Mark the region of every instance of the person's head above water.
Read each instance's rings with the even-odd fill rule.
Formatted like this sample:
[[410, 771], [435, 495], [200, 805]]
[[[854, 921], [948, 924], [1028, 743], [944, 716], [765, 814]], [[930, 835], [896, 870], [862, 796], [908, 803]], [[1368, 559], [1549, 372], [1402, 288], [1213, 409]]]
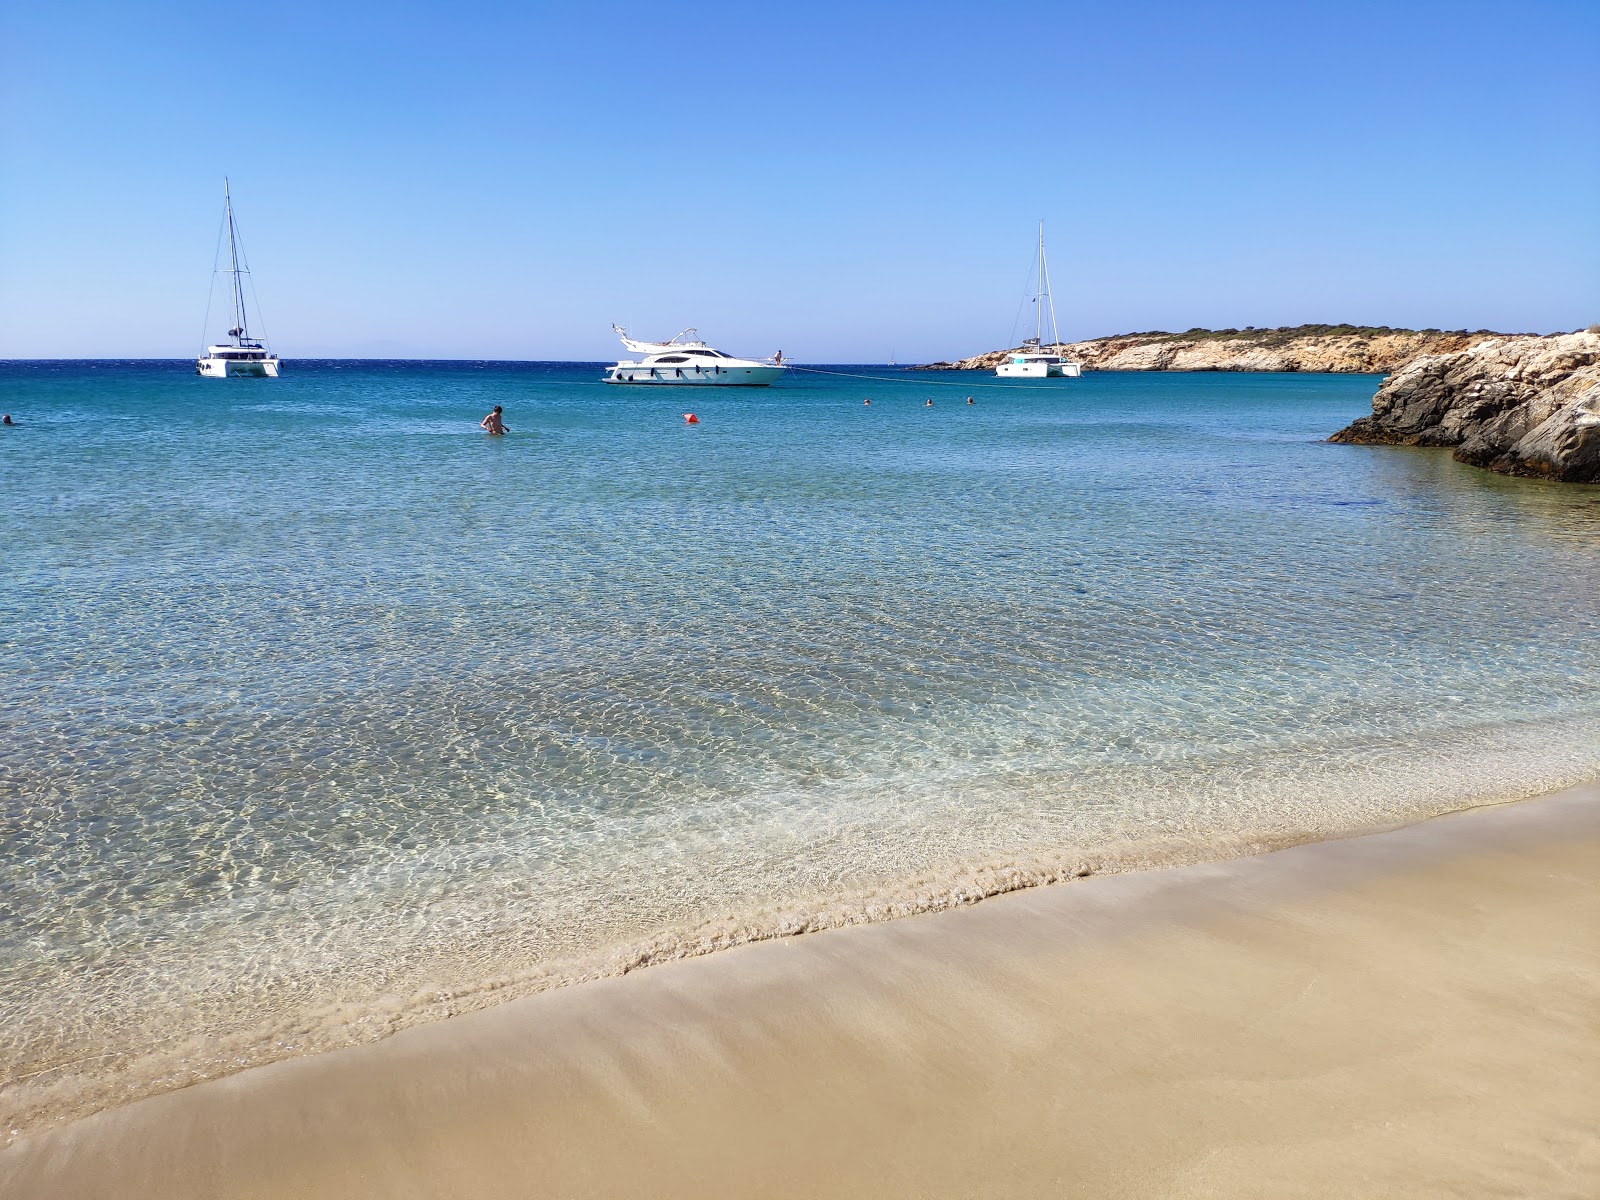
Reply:
[[501, 405], [497, 404], [493, 408], [494, 413], [501, 414], [503, 410]]
[[14, 423], [9, 413], [4, 414], [0, 414], [0, 424], [9, 426], [14, 424]]

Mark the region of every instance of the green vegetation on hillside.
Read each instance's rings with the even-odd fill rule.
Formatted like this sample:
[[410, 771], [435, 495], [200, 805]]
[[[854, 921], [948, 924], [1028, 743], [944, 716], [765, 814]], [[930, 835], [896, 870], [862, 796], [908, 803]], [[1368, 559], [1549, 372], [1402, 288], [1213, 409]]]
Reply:
[[1470, 333], [1490, 336], [1493, 331], [1482, 329], [1475, 331], [1461, 330], [1443, 331], [1435, 328], [1416, 330], [1380, 326], [1376, 327], [1344, 324], [1306, 324], [1292, 327], [1258, 328], [1252, 327], [1211, 330], [1197, 327], [1178, 333], [1157, 330], [1092, 339], [1098, 341], [1137, 339], [1149, 342], [1242, 341], [1265, 347], [1280, 347], [1300, 338], [1319, 337], [1348, 337], [1371, 338], [1380, 336], [1413, 334], [1466, 336]]

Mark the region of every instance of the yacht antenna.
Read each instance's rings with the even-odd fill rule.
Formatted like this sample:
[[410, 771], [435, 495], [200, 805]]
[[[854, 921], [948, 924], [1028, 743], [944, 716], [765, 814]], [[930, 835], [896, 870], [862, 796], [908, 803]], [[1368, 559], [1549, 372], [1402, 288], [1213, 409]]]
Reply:
[[234, 327], [228, 332], [237, 341], [242, 338], [248, 339], [247, 321], [241, 281], [234, 218], [231, 206], [231, 185], [225, 176], [225, 209], [229, 236], [232, 285], [235, 309], [235, 318]]

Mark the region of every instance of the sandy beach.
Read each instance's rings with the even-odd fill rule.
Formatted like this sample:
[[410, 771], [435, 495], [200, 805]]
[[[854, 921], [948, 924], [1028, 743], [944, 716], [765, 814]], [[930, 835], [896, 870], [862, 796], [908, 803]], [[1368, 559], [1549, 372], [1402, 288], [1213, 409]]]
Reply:
[[1409, 828], [1207, 866], [1089, 880], [1000, 897], [970, 908], [749, 947], [531, 997], [351, 1050], [281, 1063], [130, 1105], [24, 1139], [0, 1154], [0, 1192], [9, 1197], [1148, 1196], [1591, 1196], [1600, 1186], [1600, 962], [1594, 933], [1600, 926], [1600, 787], [1445, 817]]
[[0, 1200], [1451, 1200], [1600, 1200], [1600, 245], [1595, 155], [1574, 152], [1573, 115], [1600, 107], [1600, 3], [1518, 6], [1517, 21], [1462, 18], [1458, 6], [1075, 6], [1067, 21], [966, 5], [854, 4], [823, 19], [771, 5], [594, 5], [384, 6], [356, 3], [195, 14], [188, 5], [26, 5], [0, 26], [6, 181], [0, 192], [0, 867]]

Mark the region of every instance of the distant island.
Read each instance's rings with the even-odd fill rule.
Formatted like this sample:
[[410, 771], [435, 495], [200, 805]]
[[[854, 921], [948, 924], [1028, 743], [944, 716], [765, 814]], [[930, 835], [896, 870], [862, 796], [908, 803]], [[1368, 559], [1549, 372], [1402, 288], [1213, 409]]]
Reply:
[[[1488, 339], [1536, 335], [1506, 335], [1487, 330], [1474, 331], [1308, 324], [1291, 327], [1208, 330], [1196, 327], [1180, 333], [1161, 331], [1121, 334], [1043, 348], [1044, 352], [1063, 354], [1079, 362], [1085, 370], [1116, 371], [1226, 371], [1390, 373], [1420, 356], [1461, 351]], [[956, 361], [924, 364], [914, 369], [941, 370], [992, 370], [1018, 349], [993, 351]]]

